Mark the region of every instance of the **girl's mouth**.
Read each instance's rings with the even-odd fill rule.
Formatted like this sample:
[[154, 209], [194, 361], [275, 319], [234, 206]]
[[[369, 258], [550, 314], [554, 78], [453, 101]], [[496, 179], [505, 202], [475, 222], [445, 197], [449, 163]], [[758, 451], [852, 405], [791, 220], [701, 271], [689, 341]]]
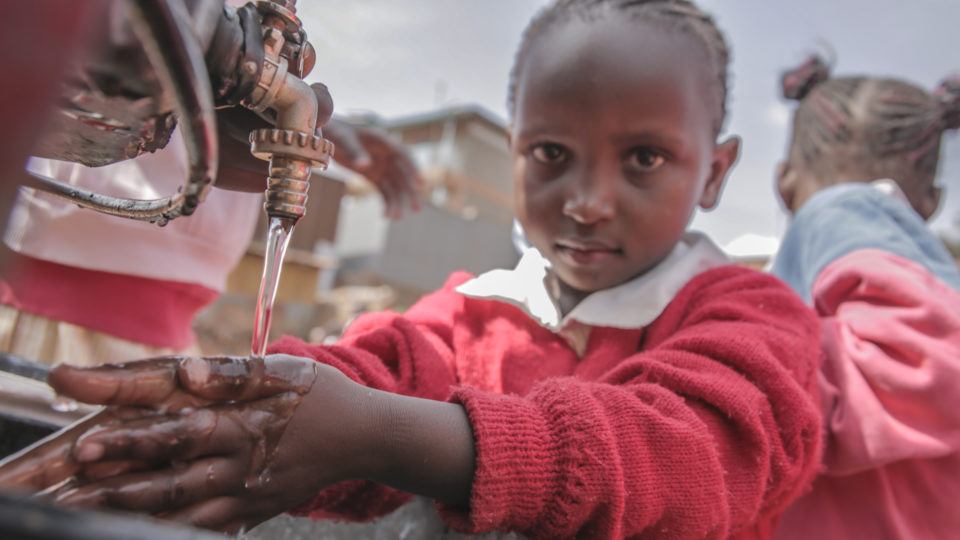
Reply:
[[572, 266], [584, 267], [588, 266], [592, 267], [607, 263], [623, 254], [622, 250], [610, 243], [592, 240], [565, 239], [558, 241], [555, 245], [556, 252], [566, 263]]

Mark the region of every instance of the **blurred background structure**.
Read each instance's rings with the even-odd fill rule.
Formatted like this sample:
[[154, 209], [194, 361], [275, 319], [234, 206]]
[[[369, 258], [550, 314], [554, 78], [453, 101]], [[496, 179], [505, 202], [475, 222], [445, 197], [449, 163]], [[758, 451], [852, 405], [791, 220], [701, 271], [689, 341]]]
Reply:
[[[513, 216], [511, 168], [505, 121], [480, 106], [449, 106], [425, 113], [388, 120], [369, 114], [355, 120], [385, 128], [406, 145], [425, 180], [421, 211], [393, 222], [384, 217], [381, 196], [360, 177], [334, 166], [314, 180], [308, 210], [292, 241], [279, 291], [273, 335], [291, 334], [317, 341], [335, 337], [349, 320], [363, 311], [407, 307], [423, 294], [440, 286], [452, 270], [467, 270], [475, 273], [515, 264], [519, 256], [510, 240]], [[227, 293], [197, 320], [197, 330], [202, 350], [245, 354], [250, 333], [249, 322], [262, 264], [262, 233], [258, 233], [247, 254], [229, 278]], [[266, 227], [266, 220], [261, 218], [260, 231]]]
[[[405, 308], [422, 292], [438, 287], [450, 270], [465, 269], [475, 272], [510, 265], [517, 259], [509, 235], [511, 219], [511, 167], [507, 145], [509, 120], [505, 102], [507, 77], [523, 26], [547, 0], [491, 0], [484, 2], [421, 0], [327, 0], [301, 3], [299, 12], [320, 53], [311, 78], [329, 85], [339, 113], [386, 128], [406, 144], [426, 178], [423, 211], [395, 222], [385, 220], [377, 193], [361, 179], [334, 167], [314, 183], [307, 220], [298, 227], [281, 285], [274, 335], [289, 333], [318, 340], [335, 335], [358, 312], [386, 307]], [[955, 0], [862, 0], [793, 2], [785, 0], [701, 0], [727, 32], [733, 48], [731, 110], [725, 131], [744, 137], [744, 151], [717, 210], [696, 216], [693, 226], [708, 233], [738, 261], [762, 268], [776, 249], [787, 221], [773, 189], [773, 171], [785, 151], [790, 106], [779, 99], [777, 81], [782, 70], [815, 51], [836, 59], [835, 74], [888, 73], [932, 87], [949, 73], [960, 71], [960, 36], [954, 29], [960, 17], [960, 3]], [[197, 328], [204, 350], [245, 353], [262, 247], [255, 242], [231, 279], [229, 292], [200, 319]], [[960, 256], [960, 138], [949, 137], [943, 149], [941, 183], [946, 190], [945, 202], [932, 226]]]

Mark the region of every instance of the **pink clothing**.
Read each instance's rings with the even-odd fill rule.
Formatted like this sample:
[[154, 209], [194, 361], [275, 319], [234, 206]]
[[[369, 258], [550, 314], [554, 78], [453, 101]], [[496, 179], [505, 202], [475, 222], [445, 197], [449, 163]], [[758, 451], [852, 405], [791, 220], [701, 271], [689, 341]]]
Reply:
[[921, 265], [880, 249], [861, 249], [834, 261], [818, 275], [811, 293], [821, 321], [825, 363], [821, 371], [821, 390], [827, 434], [823, 470], [811, 492], [794, 504], [783, 517], [777, 539], [942, 539], [960, 537], [960, 383], [960, 294]]
[[[55, 196], [23, 188], [13, 209], [3, 239], [10, 249], [25, 256], [72, 267], [163, 281], [197, 284], [219, 292], [225, 288], [227, 276], [246, 251], [261, 212], [263, 196], [259, 194], [231, 192], [213, 189], [192, 216], [177, 218], [164, 227], [142, 222], [97, 213]], [[92, 168], [73, 163], [39, 159], [30, 160], [30, 171], [107, 195], [146, 199], [153, 199], [173, 195], [189, 175], [185, 148], [178, 129], [165, 149], [130, 160], [102, 167]]]
[[[164, 227], [98, 213], [49, 194], [23, 188], [14, 207], [3, 240], [18, 256], [0, 278], [0, 303], [27, 313], [66, 323], [153, 348], [183, 350], [196, 344], [192, 323], [196, 313], [215, 300], [225, 287], [228, 275], [246, 251], [261, 211], [262, 195], [212, 190], [193, 215], [174, 220]], [[167, 147], [154, 153], [104, 167], [92, 168], [73, 163], [38, 159], [31, 160], [29, 168], [34, 172], [99, 193], [141, 199], [154, 199], [174, 194], [188, 176], [187, 154], [180, 133], [176, 131]]]
[[[90, 270], [14, 255], [8, 272], [0, 275], [0, 304], [9, 306], [19, 311], [67, 323], [139, 344], [159, 349], [186, 350], [195, 344], [196, 340], [192, 327], [193, 320], [198, 312], [217, 299], [219, 292], [198, 284], [156, 280], [136, 276]], [[130, 358], [101, 358], [98, 362], [127, 360]]]

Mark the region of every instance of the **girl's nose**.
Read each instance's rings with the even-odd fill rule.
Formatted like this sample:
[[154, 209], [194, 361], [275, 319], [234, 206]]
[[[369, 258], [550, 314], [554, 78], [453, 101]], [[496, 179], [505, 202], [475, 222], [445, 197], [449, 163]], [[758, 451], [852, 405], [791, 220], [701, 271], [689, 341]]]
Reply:
[[563, 208], [564, 215], [583, 225], [591, 225], [613, 218], [615, 206], [615, 195], [611, 186], [606, 182], [596, 180], [592, 178], [588, 178], [581, 182], [579, 189], [573, 190], [568, 196]]

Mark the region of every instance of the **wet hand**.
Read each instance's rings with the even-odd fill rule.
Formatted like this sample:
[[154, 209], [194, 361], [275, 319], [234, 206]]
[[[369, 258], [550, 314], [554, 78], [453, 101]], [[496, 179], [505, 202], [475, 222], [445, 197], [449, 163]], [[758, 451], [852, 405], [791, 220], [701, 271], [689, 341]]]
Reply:
[[[57, 367], [49, 380], [60, 393], [87, 402], [110, 405], [102, 416], [60, 433], [43, 451], [28, 456], [17, 470], [34, 475], [33, 490], [62, 503], [140, 511], [202, 527], [233, 532], [303, 504], [323, 488], [346, 479], [367, 479], [458, 506], [468, 505], [475, 460], [472, 429], [461, 405], [382, 392], [357, 384], [332, 367], [292, 356], [276, 355], [266, 359], [230, 358], [155, 359], [118, 366], [89, 369]], [[36, 473], [62, 462], [68, 463], [68, 483], [56, 483], [47, 475]]]
[[[66, 367], [56, 369], [50, 378], [53, 384], [89, 403], [129, 405], [159, 405], [168, 410], [200, 405], [206, 401], [180, 390], [176, 383], [178, 366], [183, 359], [179, 357], [161, 357], [122, 366], [107, 366], [82, 370]], [[0, 469], [0, 487], [15, 491], [38, 492], [54, 487], [77, 476], [83, 476], [87, 472], [69, 454], [76, 441], [86, 430], [95, 425], [112, 421], [118, 417], [143, 417], [147, 410], [116, 408], [102, 411], [68, 427], [30, 449], [29, 453], [7, 459]], [[109, 469], [118, 470], [110, 465], [100, 464], [93, 473], [100, 474]]]
[[128, 414], [85, 431], [72, 448], [72, 457], [85, 471], [76, 482], [56, 489], [48, 495], [61, 504], [112, 508], [150, 513], [176, 521], [229, 532], [248, 527], [303, 503], [328, 484], [360, 476], [372, 467], [363, 449], [371, 447], [358, 415], [360, 387], [335, 369], [306, 359], [278, 355], [267, 359], [191, 358], [178, 361], [174, 376], [166, 378], [166, 384], [151, 384], [138, 391], [126, 382], [121, 368], [92, 370], [58, 368], [51, 381], [59, 391], [77, 398], [98, 403], [149, 406], [151, 412], [137, 416]]
[[363, 175], [376, 187], [383, 197], [386, 207], [385, 214], [392, 219], [401, 218], [405, 207], [417, 212], [420, 208], [418, 197], [423, 181], [415, 165], [404, 147], [389, 134], [382, 129], [355, 125], [334, 117], [324, 129], [324, 136], [334, 142], [336, 149], [334, 159], [341, 165]]

